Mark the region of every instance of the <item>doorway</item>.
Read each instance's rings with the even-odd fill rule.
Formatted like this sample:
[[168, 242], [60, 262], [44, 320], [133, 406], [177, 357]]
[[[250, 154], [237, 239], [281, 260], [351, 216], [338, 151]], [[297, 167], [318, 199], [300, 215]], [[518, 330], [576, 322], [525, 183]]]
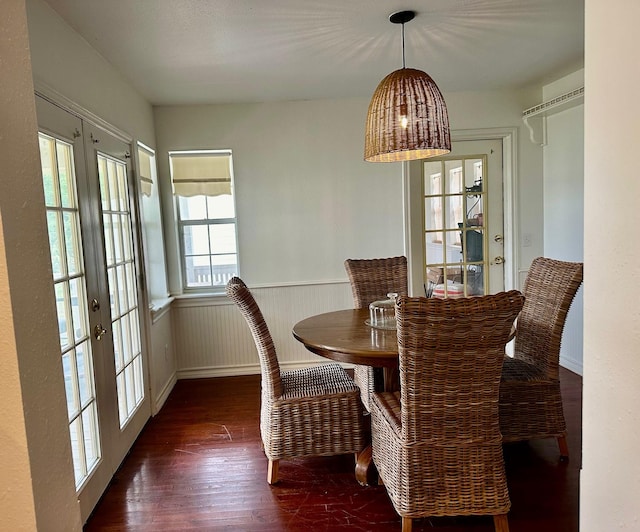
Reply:
[[447, 156], [425, 160], [422, 167], [422, 194], [424, 198], [423, 219], [424, 238], [423, 261], [425, 272], [425, 295], [439, 297], [464, 297], [502, 291], [504, 286], [502, 246], [503, 242], [501, 144], [498, 140], [455, 143], [451, 152]]
[[411, 162], [404, 167], [404, 193], [405, 247], [409, 263], [409, 282], [412, 296], [460, 297], [493, 293], [517, 287], [517, 279], [515, 238], [516, 230], [513, 209], [515, 194], [515, 160], [516, 132], [513, 127], [491, 130], [481, 130], [452, 132], [453, 139], [452, 152], [443, 157]]
[[131, 177], [131, 141], [119, 138], [38, 96], [36, 100], [44, 191], [60, 340], [61, 367], [64, 377], [75, 480], [83, 521], [87, 518], [150, 415], [150, 406], [146, 382], [146, 359], [140, 317], [142, 295], [138, 285], [139, 259], [135, 228], [134, 188]]

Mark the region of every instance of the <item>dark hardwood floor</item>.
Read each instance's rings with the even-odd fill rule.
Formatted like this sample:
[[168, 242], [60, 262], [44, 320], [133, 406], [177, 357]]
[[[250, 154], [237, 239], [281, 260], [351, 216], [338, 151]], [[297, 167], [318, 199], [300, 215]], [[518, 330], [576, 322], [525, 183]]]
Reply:
[[[181, 531], [185, 530], [288, 531], [400, 531], [400, 523], [383, 486], [362, 487], [355, 481], [353, 456], [345, 456], [281, 461], [278, 485], [270, 486], [266, 483], [267, 461], [261, 449], [259, 430], [260, 376], [237, 377], [178, 381], [160, 414], [149, 421], [86, 525], [84, 531]], [[512, 507], [509, 516], [510, 532], [578, 532], [579, 478], [581, 466], [581, 418], [582, 378], [563, 369], [561, 375], [571, 459], [566, 462], [560, 460], [555, 439], [505, 445], [505, 459]], [[485, 532], [493, 531], [492, 519], [487, 517], [416, 519], [413, 530]]]

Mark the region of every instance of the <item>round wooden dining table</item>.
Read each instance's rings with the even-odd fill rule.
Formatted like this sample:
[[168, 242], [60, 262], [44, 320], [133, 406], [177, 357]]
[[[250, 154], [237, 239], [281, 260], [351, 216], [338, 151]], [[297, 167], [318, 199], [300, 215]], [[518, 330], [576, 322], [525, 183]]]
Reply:
[[387, 368], [398, 368], [398, 355], [397, 332], [395, 328], [391, 330], [375, 328], [365, 323], [369, 317], [369, 310], [365, 308], [334, 311], [309, 317], [297, 323], [293, 328], [293, 335], [298, 340], [310, 351], [326, 358], [341, 362]]
[[[397, 331], [375, 328], [366, 323], [369, 317], [369, 310], [365, 308], [335, 311], [309, 317], [297, 323], [293, 328], [293, 336], [303, 344], [309, 351], [326, 358], [339, 362], [371, 366], [375, 368], [382, 368], [383, 375], [381, 387], [388, 391], [398, 390], [398, 354]], [[372, 484], [375, 476], [375, 469], [372, 464], [371, 447], [369, 446], [358, 454], [355, 472], [357, 481], [363, 485]]]
[[[369, 317], [369, 310], [365, 308], [334, 311], [309, 317], [297, 323], [293, 328], [293, 336], [310, 351], [318, 355], [339, 362], [372, 366], [376, 368], [382, 368], [383, 375], [382, 384], [376, 386], [378, 390], [395, 391], [399, 390], [397, 331], [375, 328], [366, 323]], [[369, 445], [363, 452], [359, 453], [356, 466], [356, 479], [363, 485], [371, 484], [375, 478], [375, 468], [372, 463], [371, 448]], [[516, 330], [514, 326], [509, 341], [514, 338]]]

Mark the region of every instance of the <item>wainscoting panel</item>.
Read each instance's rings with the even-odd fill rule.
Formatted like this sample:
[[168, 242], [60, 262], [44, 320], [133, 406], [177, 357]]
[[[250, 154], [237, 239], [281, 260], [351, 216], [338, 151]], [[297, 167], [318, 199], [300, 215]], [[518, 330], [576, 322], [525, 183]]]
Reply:
[[[225, 297], [213, 298], [192, 298], [178, 299], [172, 303], [172, 309], [178, 378], [187, 378], [251, 374], [260, 372], [256, 349], [249, 328], [236, 306]], [[295, 323], [311, 315], [353, 307], [350, 284], [344, 280], [336, 282], [287, 286], [250, 288], [263, 313], [274, 341], [282, 369], [290, 369], [324, 361], [321, 357], [312, 354], [293, 338], [292, 328]]]

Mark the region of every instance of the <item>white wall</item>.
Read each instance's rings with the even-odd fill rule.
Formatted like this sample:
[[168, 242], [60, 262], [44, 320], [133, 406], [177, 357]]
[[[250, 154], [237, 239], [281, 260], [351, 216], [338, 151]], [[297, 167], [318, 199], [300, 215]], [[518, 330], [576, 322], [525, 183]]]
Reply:
[[[367, 163], [363, 161], [365, 119], [367, 102], [363, 100], [333, 100], [254, 104], [166, 107], [155, 108], [160, 179], [165, 187], [165, 213], [172, 212], [167, 151], [198, 148], [232, 149], [233, 157], [241, 276], [251, 285], [343, 279], [347, 278], [342, 263], [348, 257], [368, 257], [397, 255], [403, 253], [401, 165]], [[169, 259], [171, 293], [180, 293], [176, 261]], [[166, 234], [169, 256], [176, 256], [175, 233]]]
[[[353, 306], [343, 262], [347, 258], [365, 258], [401, 255], [403, 251], [401, 165], [364, 163], [363, 159], [364, 141], [364, 123], [368, 102], [363, 100], [328, 100], [254, 104], [166, 107], [155, 108], [160, 179], [163, 187], [165, 213], [173, 213], [167, 151], [184, 149], [231, 149], [233, 153], [240, 264], [240, 275], [265, 305], [263, 311], [271, 329], [281, 362], [286, 366], [319, 360], [292, 338], [291, 325], [308, 315]], [[226, 299], [219, 302], [206, 299], [177, 302], [173, 307], [179, 376], [202, 376], [259, 372], [258, 360], [245, 323], [235, 308], [230, 308]], [[171, 292], [181, 293], [176, 237], [172, 218], [166, 222]], [[286, 326], [277, 326], [286, 317]], [[272, 295], [269, 289], [279, 285]]]
[[[136, 140], [151, 148], [155, 148], [155, 133], [152, 107], [117, 71], [82, 38], [74, 31], [42, 0], [26, 0], [33, 75], [37, 88], [66, 106], [70, 102], [78, 107], [80, 112], [86, 111], [91, 119], [95, 117], [105, 121], [133, 138], [132, 153], [137, 151]], [[172, 328], [152, 323], [149, 316], [143, 316], [149, 322], [149, 336], [146, 341], [149, 352], [150, 385], [152, 394], [160, 393], [175, 380], [174, 361], [165, 362], [165, 343], [170, 345], [168, 352], [173, 356], [173, 341], [170, 336]], [[154, 233], [154, 224], [157, 229], [160, 218], [159, 203], [144, 202], [142, 215], [150, 223], [148, 235], [152, 240], [144, 243], [154, 250], [148, 265], [156, 267], [154, 272], [158, 273], [158, 266], [162, 261], [162, 233]], [[166, 296], [166, 284], [162, 278], [164, 271], [159, 271], [160, 277], [149, 283], [154, 297]], [[151, 403], [157, 405], [162, 403], [162, 396], [153, 395]], [[152, 348], [158, 345], [162, 346], [160, 354]]]
[[[486, 128], [516, 127], [518, 131], [516, 162], [516, 173], [514, 186], [516, 190], [515, 219], [517, 225], [514, 229], [517, 245], [515, 252], [516, 267], [519, 278], [519, 288], [521, 288], [531, 262], [535, 258], [543, 254], [543, 219], [541, 215], [543, 211], [543, 160], [541, 147], [530, 142], [528, 132], [522, 122], [522, 110], [541, 102], [541, 88], [517, 91], [461, 92], [445, 94], [451, 120], [452, 130], [470, 130]], [[530, 245], [524, 247], [522, 237], [523, 233], [531, 235]]]
[[595, 532], [619, 530], [636, 531], [640, 529], [640, 456], [637, 451], [640, 434], [640, 249], [633, 231], [637, 224], [637, 208], [640, 195], [637, 158], [640, 117], [638, 56], [640, 52], [637, 36], [637, 22], [640, 18], [640, 2], [624, 0], [601, 1], [585, 0], [585, 208], [584, 355], [583, 406], [583, 465], [581, 477], [580, 528], [581, 532]]
[[175, 350], [175, 344], [173, 338], [173, 313], [168, 306], [163, 311], [155, 313], [151, 321], [152, 330], [149, 362], [153, 370], [149, 374], [152, 405], [152, 414], [156, 414], [161, 408], [175, 384], [177, 366]]
[[5, 530], [26, 531], [39, 530], [68, 532], [81, 529], [80, 513], [75, 491], [63, 379], [61, 370], [59, 337], [57, 328], [40, 164], [24, 0], [3, 2], [0, 23], [0, 77], [2, 84], [0, 103], [0, 156], [4, 173], [0, 182], [0, 214], [2, 221], [0, 247], [0, 374], [2, 378], [2, 414], [0, 418], [0, 529]]
[[[194, 148], [233, 149], [241, 276], [253, 285], [346, 279], [343, 262], [347, 257], [381, 257], [401, 254], [403, 250], [401, 164], [369, 164], [363, 161], [364, 125], [368, 99], [347, 99], [253, 104], [165, 107], [155, 107], [160, 179], [163, 185], [164, 213], [172, 212], [167, 151]], [[541, 95], [522, 91], [478, 93], [454, 93], [446, 95], [453, 130], [511, 126], [522, 127], [521, 112], [526, 106], [538, 101]], [[522, 230], [534, 235], [533, 246], [521, 251], [522, 265], [526, 268], [533, 258], [542, 253], [542, 156], [540, 148], [522, 141], [519, 148], [520, 198], [518, 216]], [[175, 232], [167, 235], [171, 293], [181, 293], [177, 272]]]
[[[249, 104], [186, 106], [164, 106], [154, 108], [159, 170], [165, 213], [173, 213], [167, 151], [185, 149], [231, 149], [233, 153], [241, 276], [260, 298], [265, 297], [270, 306], [264, 310], [267, 320], [289, 319], [286, 325], [271, 331], [284, 364], [294, 365], [318, 359], [301, 348], [291, 335], [291, 325], [308, 315], [353, 306], [343, 264], [344, 259], [395, 256], [404, 252], [401, 164], [376, 164], [363, 162], [364, 128], [368, 99], [345, 99]], [[254, 346], [245, 343], [247, 329], [239, 315], [210, 298], [174, 303], [176, 349], [179, 376], [202, 376], [259, 370]], [[445, 94], [453, 131], [513, 127], [522, 129], [521, 110], [540, 101], [540, 90]], [[518, 194], [515, 216], [521, 229], [533, 235], [533, 246], [517, 250], [519, 272], [526, 272], [532, 259], [542, 254], [542, 150], [521, 135], [517, 153]], [[172, 294], [180, 294], [175, 226], [169, 221], [166, 235]]]
[[[584, 257], [584, 105], [580, 104], [573, 107], [547, 116], [547, 144], [544, 148], [544, 256], [562, 260], [582, 262]], [[581, 288], [575, 298], [568, 315], [563, 335], [560, 364], [581, 375], [583, 370], [583, 288]], [[580, 70], [545, 86], [543, 90], [543, 101], [547, 101], [584, 85], [584, 70]]]
[[81, 37], [74, 31], [42, 0], [26, 0], [33, 74], [36, 89], [42, 86], [49, 87], [150, 147], [155, 147], [155, 139], [152, 109], [149, 103], [100, 55]]

